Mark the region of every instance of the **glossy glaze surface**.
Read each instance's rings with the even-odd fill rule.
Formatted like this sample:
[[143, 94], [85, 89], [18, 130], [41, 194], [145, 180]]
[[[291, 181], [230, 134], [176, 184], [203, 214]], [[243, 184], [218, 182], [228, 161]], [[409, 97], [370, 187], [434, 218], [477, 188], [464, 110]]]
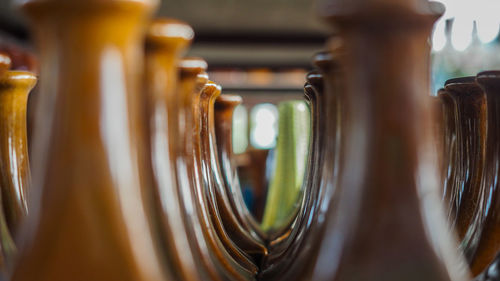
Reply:
[[[26, 128], [26, 113], [27, 101], [29, 93], [36, 83], [37, 79], [32, 73], [19, 71], [6, 71], [0, 75], [0, 181], [1, 185], [0, 222], [0, 247], [1, 251], [0, 258], [0, 279], [13, 264], [16, 252], [16, 247], [13, 240], [20, 224], [26, 215], [27, 209], [27, 196], [30, 180], [29, 160], [28, 158]], [[6, 60], [3, 62], [10, 62]]]
[[486, 150], [485, 167], [481, 184], [481, 188], [484, 189], [485, 195], [478, 203], [478, 207], [470, 227], [466, 235], [466, 240], [463, 244], [464, 249], [471, 265], [471, 270], [474, 275], [479, 275], [494, 258], [500, 249], [500, 189], [498, 184], [500, 153], [499, 131], [500, 121], [500, 74], [498, 71], [480, 72], [476, 78], [477, 82], [485, 92], [487, 101], [487, 117]]
[[457, 112], [455, 102], [449, 93], [444, 89], [439, 89], [438, 96], [442, 105], [442, 113], [443, 131], [442, 162], [444, 170], [442, 176], [442, 194], [446, 210], [447, 217], [451, 218], [452, 214], [456, 213], [456, 210], [453, 206], [450, 200], [452, 192], [455, 188], [456, 184], [456, 177], [455, 177], [457, 166], [455, 161], [457, 153], [457, 135], [456, 131], [457, 123]]
[[32, 73], [19, 71], [9, 71], [0, 77], [0, 184], [2, 195], [2, 202], [8, 226], [13, 237], [15, 237], [21, 222], [27, 213], [28, 191], [30, 180], [30, 172], [27, 139], [27, 116], [26, 112], [29, 93], [36, 84], [37, 79]]
[[198, 75], [199, 79], [196, 85], [203, 89], [193, 92], [193, 118], [194, 122], [192, 135], [193, 143], [193, 149], [192, 168], [188, 170], [193, 186], [192, 193], [198, 218], [198, 223], [203, 236], [203, 240], [206, 245], [210, 259], [217, 269], [218, 274], [222, 280], [254, 280], [257, 273], [257, 268], [246, 255], [242, 252], [237, 247], [224, 230], [220, 219], [214, 209], [213, 203], [215, 199], [210, 184], [210, 171], [207, 166], [210, 162], [209, 158], [206, 153], [206, 148], [202, 148], [202, 134], [207, 135], [209, 127], [202, 124], [208, 124], [209, 115], [207, 114], [210, 107], [213, 109], [213, 102], [216, 97], [220, 95], [220, 87], [214, 83], [209, 81], [207, 75]]
[[263, 255], [267, 254], [267, 249], [264, 247], [262, 238], [264, 235], [260, 227], [253, 216], [248, 210], [244, 201], [237, 171], [233, 152], [232, 139], [233, 114], [235, 109], [242, 101], [241, 96], [222, 94], [216, 100], [214, 106], [214, 121], [218, 158], [220, 164], [220, 168], [226, 191], [228, 195], [227, 199], [231, 207], [231, 211], [235, 216], [239, 223], [244, 229], [255, 241], [261, 245], [261, 250], [256, 253], [261, 255], [256, 259], [261, 259]]
[[[334, 61], [332, 52], [319, 52], [314, 58], [314, 63], [320, 70], [307, 76], [308, 83], [305, 89], [306, 99], [310, 101], [311, 115], [311, 151], [309, 155], [307, 175], [301, 205], [294, 219], [286, 232], [270, 240], [269, 247], [269, 256], [263, 265], [261, 275], [263, 280], [296, 280], [307, 279], [316, 261], [317, 253], [321, 246], [321, 238], [324, 228], [324, 216], [336, 188], [330, 184], [337, 172], [337, 150], [339, 131], [338, 123], [340, 112], [340, 104], [338, 100], [340, 90], [337, 79], [329, 81], [324, 81], [324, 75], [327, 73], [337, 78], [341, 77], [339, 69]], [[336, 49], [334, 55], [338, 55], [343, 51]]]
[[159, 228], [163, 238], [163, 248], [168, 266], [172, 267], [175, 280], [202, 280], [201, 270], [197, 270], [196, 258], [191, 249], [192, 245], [189, 239], [186, 215], [182, 202], [180, 181], [181, 173], [178, 163], [184, 163], [186, 158], [181, 149], [184, 135], [180, 132], [179, 119], [181, 115], [181, 100], [182, 96], [179, 88], [183, 86], [179, 80], [179, 66], [182, 54], [186, 51], [194, 35], [193, 30], [185, 23], [171, 19], [156, 19], [149, 25], [146, 40], [145, 75], [149, 118], [151, 159], [155, 185], [154, 204], [156, 208]]
[[208, 79], [204, 73], [207, 67], [207, 63], [203, 59], [199, 58], [190, 57], [181, 59], [179, 66], [179, 71], [180, 79], [177, 91], [180, 100], [179, 115], [179, 151], [182, 152], [183, 161], [177, 161], [177, 173], [181, 190], [181, 197], [185, 215], [184, 219], [187, 221], [188, 238], [191, 245], [191, 250], [197, 266], [197, 270], [204, 280], [221, 280], [221, 274], [225, 273], [223, 268], [217, 268], [217, 260], [212, 257], [209, 249], [210, 241], [206, 242], [200, 218], [195, 210], [197, 209], [194, 191], [195, 191], [195, 182], [193, 166], [193, 128], [194, 124], [193, 115], [193, 106], [194, 97], [199, 95], [203, 86], [207, 83]]
[[40, 56], [41, 66], [40, 98], [37, 107], [32, 163], [33, 193], [25, 234], [22, 238], [21, 253], [11, 280], [61, 281], [66, 280], [122, 280], [147, 281], [172, 280], [167, 268], [160, 262], [157, 237], [153, 230], [148, 200], [151, 195], [147, 169], [146, 132], [140, 74], [143, 70], [143, 33], [146, 21], [155, 3], [151, 1], [82, 1], [36, 0], [26, 2], [22, 7], [31, 21], [31, 26]]
[[453, 99], [456, 110], [456, 127], [454, 130], [456, 133], [456, 149], [453, 162], [455, 169], [454, 177], [455, 189], [450, 189], [449, 197], [444, 199], [450, 203], [450, 219], [452, 226], [456, 229], [459, 240], [463, 239], [473, 217], [479, 201], [483, 200], [484, 194], [480, 187], [485, 155], [486, 127], [486, 98], [481, 88], [475, 82], [475, 77], [466, 77], [446, 81], [445, 91]]
[[[256, 264], [267, 251], [262, 242], [251, 236], [242, 224], [238, 221], [237, 217], [232, 210], [229, 198], [232, 194], [228, 192], [231, 188], [226, 186], [223, 177], [218, 155], [217, 148], [215, 130], [215, 101], [221, 95], [214, 92], [205, 95], [203, 91], [200, 99], [201, 129], [200, 133], [202, 158], [207, 166], [205, 166], [211, 195], [216, 200], [211, 203], [215, 214], [213, 217], [218, 217], [225, 233], [227, 233], [228, 238], [245, 254], [252, 257], [252, 263]], [[220, 231], [219, 236], [225, 236]]]
[[[328, 13], [330, 22], [339, 29], [345, 52], [338, 62], [346, 73], [342, 78], [344, 90], [341, 94], [342, 107], [341, 122], [342, 126], [338, 205], [330, 208], [328, 220], [333, 222], [328, 227], [312, 280], [464, 280], [465, 276], [456, 268], [458, 255], [448, 231], [437, 189], [439, 185], [431, 115], [428, 99], [425, 95], [428, 91], [429, 50], [426, 43], [434, 22], [439, 16], [435, 8], [424, 1], [353, 1], [341, 7], [332, 6]], [[370, 46], [370, 52], [366, 52], [366, 46]], [[336, 78], [329, 75], [329, 81]]]

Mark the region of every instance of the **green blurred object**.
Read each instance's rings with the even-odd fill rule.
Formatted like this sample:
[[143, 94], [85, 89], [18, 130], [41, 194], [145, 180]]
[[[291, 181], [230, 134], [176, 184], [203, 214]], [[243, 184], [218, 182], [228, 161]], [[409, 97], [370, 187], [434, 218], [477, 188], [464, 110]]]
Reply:
[[274, 166], [274, 173], [271, 179], [262, 223], [263, 230], [267, 231], [280, 228], [286, 225], [292, 217], [299, 204], [299, 195], [301, 194], [307, 162], [310, 137], [310, 111], [308, 105], [303, 101], [295, 100], [280, 103], [278, 107], [279, 115], [278, 135]]

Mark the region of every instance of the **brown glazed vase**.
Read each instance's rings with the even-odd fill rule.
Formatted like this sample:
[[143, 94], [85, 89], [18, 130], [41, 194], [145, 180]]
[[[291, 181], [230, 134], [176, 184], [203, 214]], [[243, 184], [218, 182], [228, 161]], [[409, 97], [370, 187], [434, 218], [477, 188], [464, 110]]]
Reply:
[[443, 199], [447, 216], [450, 221], [454, 220], [456, 214], [456, 210], [451, 201], [452, 191], [456, 189], [456, 178], [455, 176], [457, 167], [457, 163], [455, 160], [457, 156], [457, 135], [456, 131], [458, 118], [457, 117], [457, 110], [454, 99], [444, 88], [438, 91], [438, 96], [442, 106], [441, 112], [442, 114], [443, 133], [442, 160], [443, 169], [442, 178], [442, 189]]
[[185, 158], [177, 162], [177, 168], [178, 184], [181, 190], [180, 195], [181, 203], [184, 207], [185, 219], [187, 222], [188, 231], [187, 235], [191, 246], [191, 250], [197, 266], [198, 273], [203, 280], [224, 280], [228, 275], [225, 267], [228, 263], [221, 263], [220, 261], [224, 262], [224, 251], [218, 249], [217, 238], [213, 231], [211, 231], [206, 226], [205, 222], [197, 211], [201, 207], [197, 202], [196, 185], [197, 179], [195, 176], [193, 150], [193, 141], [194, 119], [193, 111], [195, 99], [200, 95], [202, 89], [208, 81], [208, 77], [205, 72], [207, 65], [205, 61], [199, 58], [193, 58], [192, 57], [182, 59], [179, 64], [180, 81], [177, 90], [180, 102], [179, 113], [179, 140], [181, 156]]
[[[9, 266], [9, 262], [14, 258], [16, 251], [16, 247], [14, 243], [13, 239], [8, 227], [5, 214], [3, 204], [1, 199], [0, 201], [0, 279], [5, 278], [6, 273]], [[9, 69], [11, 65], [11, 60], [9, 56], [4, 54], [0, 53], [0, 79], [2, 79], [5, 74]], [[1, 193], [0, 197], [1, 198]]]
[[456, 107], [456, 119], [457, 121], [455, 130], [457, 139], [456, 146], [456, 153], [453, 163], [456, 172], [454, 174], [456, 185], [453, 186], [456, 188], [449, 193], [450, 197], [445, 200], [451, 204], [451, 209], [455, 212], [450, 216], [452, 227], [454, 227], [460, 240], [464, 238], [466, 232], [471, 222], [478, 203], [484, 196], [484, 192], [480, 187], [485, 155], [486, 127], [486, 98], [482, 90], [475, 81], [475, 77], [465, 77], [448, 80], [446, 83], [445, 91], [453, 100]]
[[[172, 267], [175, 280], [202, 280], [201, 271], [198, 271], [197, 259], [190, 248], [195, 246], [189, 241], [187, 215], [182, 202], [180, 180], [182, 167], [178, 167], [186, 158], [182, 147], [185, 134], [181, 132], [180, 119], [182, 111], [184, 82], [179, 80], [181, 56], [187, 49], [194, 36], [193, 30], [185, 23], [171, 19], [156, 19], [149, 26], [146, 38], [146, 57], [145, 70], [146, 90], [148, 98], [148, 105], [152, 167], [156, 190], [154, 198], [157, 212], [158, 223], [164, 239], [164, 250]], [[194, 87], [195, 81], [191, 81]]]
[[483, 178], [481, 183], [481, 187], [485, 193], [479, 202], [475, 216], [465, 237], [466, 240], [462, 244], [470, 263], [473, 275], [477, 275], [482, 272], [500, 250], [500, 188], [497, 180], [500, 173], [499, 163], [500, 159], [500, 73], [499, 71], [486, 71], [478, 74], [476, 80], [486, 94], [487, 106], [487, 117], [486, 148]]
[[[232, 137], [233, 114], [235, 109], [242, 101], [241, 96], [223, 94], [216, 99], [214, 106], [214, 119], [215, 133], [217, 148], [217, 154], [225, 190], [226, 190], [227, 198], [231, 208], [230, 210], [234, 215], [238, 222], [251, 237], [261, 245], [261, 250], [254, 253], [260, 255], [255, 258], [260, 260], [263, 255], [267, 254], [267, 249], [264, 247], [262, 239], [264, 236], [257, 222], [247, 208], [243, 198], [235, 161], [233, 152]], [[240, 243], [235, 243], [250, 255], [251, 251], [245, 249]]]
[[216, 97], [220, 95], [220, 86], [208, 80], [207, 75], [200, 75], [199, 85], [205, 84], [200, 93], [196, 91], [193, 95], [193, 130], [192, 134], [193, 146], [192, 168], [188, 167], [188, 174], [192, 181], [192, 197], [196, 210], [198, 220], [193, 224], [198, 224], [202, 235], [198, 235], [198, 240], [206, 245], [208, 251], [204, 257], [207, 263], [210, 262], [217, 270], [217, 280], [255, 280], [258, 269], [248, 256], [237, 247], [224, 230], [221, 220], [214, 208], [215, 197], [210, 186], [211, 182], [210, 175], [210, 159], [207, 154], [202, 152], [202, 132], [206, 138], [208, 129], [208, 109], [212, 106]]
[[[310, 103], [312, 118], [310, 150], [304, 188], [304, 195], [301, 201], [300, 207], [288, 231], [281, 236], [269, 241], [269, 256], [262, 265], [261, 276], [262, 280], [302, 280], [308, 277], [315, 264], [324, 228], [324, 217], [334, 189], [329, 183], [335, 173], [336, 162], [335, 153], [339, 133], [337, 123], [340, 112], [338, 98], [338, 80], [331, 81], [327, 85], [324, 80], [325, 73], [332, 74], [336, 77], [340, 76], [338, 67], [334, 61], [333, 57], [341, 53], [340, 49], [333, 52], [320, 52], [314, 58], [314, 63], [320, 70], [308, 74], [305, 89], [306, 98]], [[327, 112], [328, 104], [331, 110]]]
[[8, 60], [2, 60], [0, 65], [0, 95], [0, 180], [2, 192], [0, 206], [0, 279], [5, 274], [8, 267], [12, 266], [15, 257], [16, 249], [13, 239], [20, 223], [26, 214], [27, 210], [27, 195], [30, 178], [29, 171], [29, 165], [27, 147], [26, 124], [26, 111], [28, 95], [30, 91], [34, 86], [37, 80], [35, 76], [29, 72], [17, 71], [10, 71], [4, 72], [3, 70], [8, 68]]
[[[438, 195], [439, 180], [431, 112], [428, 102], [429, 76], [429, 48], [427, 41], [434, 22], [443, 11], [442, 5], [435, 5], [419, 0], [370, 0], [366, 1], [326, 1], [327, 6], [319, 6], [325, 15], [338, 29], [345, 53], [338, 60], [345, 74], [342, 78], [343, 90], [341, 94], [342, 105], [340, 161], [338, 204], [330, 205], [327, 228], [322, 245], [318, 262], [311, 280], [373, 281], [407, 280], [466, 280], [459, 267], [463, 265], [452, 238], [448, 231], [441, 201]], [[327, 80], [336, 78], [328, 75]]]
[[177, 166], [178, 184], [180, 188], [181, 201], [184, 208], [184, 218], [188, 231], [187, 235], [191, 246], [191, 250], [197, 266], [198, 273], [203, 280], [221, 280], [220, 270], [216, 266], [218, 264], [213, 262], [210, 250], [206, 241], [198, 213], [195, 211], [198, 207], [196, 203], [194, 191], [193, 148], [193, 104], [194, 96], [200, 94], [201, 90], [208, 81], [205, 71], [207, 67], [207, 63], [203, 59], [191, 57], [180, 60], [179, 71], [180, 79], [177, 91], [180, 100], [179, 115], [179, 141], [182, 160], [178, 157]]
[[[445, 132], [444, 122], [443, 105], [441, 100], [439, 97], [439, 90], [438, 94], [434, 96], [429, 96], [432, 111], [433, 111], [434, 120], [433, 121], [433, 126], [435, 133], [435, 140], [434, 140], [437, 150], [440, 154], [438, 158], [439, 164], [440, 187], [443, 189], [444, 187], [444, 176], [446, 173], [446, 168], [443, 159], [446, 158], [444, 146]], [[440, 190], [441, 194], [444, 190]]]
[[141, 94], [141, 74], [143, 70], [143, 38], [147, 20], [156, 2], [143, 0], [76, 0], [72, 1], [54, 0], [34, 0], [25, 2], [22, 7], [29, 17], [40, 56], [41, 66], [40, 97], [37, 109], [32, 164], [33, 187], [26, 228], [21, 240], [20, 255], [11, 279], [17, 281], [25, 280], [48, 281], [87, 280], [102, 281], [119, 280], [142, 281], [173, 280], [158, 252], [158, 240], [152, 224], [152, 213], [147, 200], [152, 194], [146, 169], [148, 160], [144, 103], [145, 94]]
[[[226, 250], [245, 268], [250, 272], [256, 274], [258, 269], [251, 256], [238, 246], [237, 241], [234, 236], [238, 233], [246, 233], [242, 228], [236, 229], [234, 215], [227, 209], [229, 206], [226, 200], [227, 196], [223, 187], [217, 157], [215, 138], [214, 115], [214, 105], [215, 101], [221, 92], [220, 86], [210, 81], [202, 91], [199, 101], [199, 118], [200, 124], [199, 139], [199, 153], [205, 190], [205, 205], [210, 215], [214, 229], [221, 240]], [[231, 223], [232, 229], [228, 230], [227, 223]]]
[[[329, 205], [334, 203], [334, 195], [338, 187], [336, 181], [339, 170], [338, 162], [339, 158], [338, 147], [340, 139], [340, 129], [341, 103], [339, 99], [341, 90], [340, 79], [343, 74], [336, 61], [338, 56], [342, 55], [343, 49], [340, 41], [334, 40], [337, 48], [316, 54], [314, 58], [314, 65], [319, 69], [319, 73], [313, 73], [307, 76], [308, 81], [305, 90], [315, 96], [316, 102], [311, 104], [312, 122], [312, 130], [311, 150], [318, 150], [310, 153], [310, 164], [306, 182], [303, 201], [297, 217], [293, 223], [289, 236], [285, 239], [277, 239], [270, 243], [270, 255], [262, 274], [267, 280], [298, 280], [309, 279], [317, 260], [318, 252], [321, 248], [321, 239], [325, 226], [325, 218]], [[336, 79], [325, 81], [324, 76], [333, 77]]]
[[231, 206], [230, 198], [232, 194], [230, 191], [232, 187], [226, 186], [222, 174], [222, 169], [220, 165], [217, 149], [215, 130], [215, 102], [220, 95], [215, 96], [205, 95], [202, 94], [201, 104], [202, 106], [200, 112], [202, 113], [201, 146], [202, 157], [208, 161], [202, 162], [208, 164], [205, 170], [211, 172], [207, 176], [210, 183], [211, 193], [214, 195], [215, 201], [213, 206], [219, 217], [227, 235], [242, 252], [250, 256], [255, 264], [258, 263], [267, 252], [265, 247], [258, 237], [251, 236], [243, 225], [239, 221]]
[[26, 112], [29, 93], [35, 85], [37, 80], [35, 76], [31, 73], [22, 71], [9, 71], [0, 76], [0, 184], [2, 195], [2, 204], [9, 229], [13, 237], [15, 237], [21, 221], [27, 213], [27, 204], [28, 190], [30, 182], [29, 160], [27, 142], [27, 116]]

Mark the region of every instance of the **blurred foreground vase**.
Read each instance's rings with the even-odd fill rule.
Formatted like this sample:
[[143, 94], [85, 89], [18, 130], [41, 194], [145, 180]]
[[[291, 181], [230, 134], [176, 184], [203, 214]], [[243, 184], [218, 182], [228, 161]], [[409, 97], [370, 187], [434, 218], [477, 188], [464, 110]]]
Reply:
[[480, 274], [493, 259], [500, 250], [500, 187], [498, 181], [500, 173], [499, 160], [500, 162], [500, 71], [488, 71], [479, 73], [476, 78], [477, 82], [485, 92], [487, 103], [487, 117], [486, 148], [483, 178], [481, 184], [481, 189], [485, 194], [478, 203], [477, 210], [468, 230], [465, 237], [466, 241], [462, 245], [471, 265], [471, 270], [474, 275]]
[[29, 93], [35, 85], [37, 79], [34, 75], [28, 72], [18, 71], [9, 71], [0, 78], [0, 184], [2, 195], [2, 202], [8, 226], [13, 237], [16, 234], [21, 221], [27, 213], [27, 196], [30, 179], [29, 161], [27, 141], [27, 114], [26, 116], [28, 97]]
[[65, 281], [70, 280], [93, 281], [127, 280], [134, 281], [169, 280], [160, 261], [156, 236], [151, 225], [151, 212], [146, 199], [151, 197], [147, 168], [145, 112], [139, 73], [143, 71], [143, 32], [146, 21], [155, 3], [144, 0], [77, 0], [73, 1], [41, 0], [25, 2], [22, 7], [31, 20], [31, 25], [40, 55], [41, 66], [40, 99], [37, 108], [32, 164], [33, 190], [29, 207], [30, 211], [21, 241], [19, 259], [10, 280]]
[[[148, 107], [152, 169], [154, 177], [155, 194], [154, 198], [157, 216], [164, 243], [163, 248], [167, 254], [171, 269], [175, 280], [200, 280], [201, 267], [197, 267], [196, 261], [201, 259], [194, 257], [191, 247], [195, 240], [190, 241], [188, 219], [182, 201], [182, 188], [189, 189], [180, 185], [187, 180], [180, 179], [184, 173], [180, 172], [187, 158], [183, 153], [182, 146], [185, 142], [184, 135], [180, 132], [179, 119], [182, 115], [184, 107], [180, 106], [184, 96], [180, 89], [184, 86], [183, 81], [179, 81], [179, 65], [182, 55], [187, 49], [194, 35], [192, 28], [185, 23], [172, 19], [156, 19], [150, 24], [146, 38], [146, 55], [145, 70], [146, 92], [148, 99]], [[184, 127], [189, 126], [185, 122]], [[185, 206], [189, 209], [194, 207]]]
[[[382, 0], [362, 1], [327, 1], [322, 10], [338, 29], [346, 51], [338, 60], [345, 73], [343, 80], [341, 127], [342, 127], [338, 204], [330, 206], [326, 232], [312, 280], [367, 281], [465, 280], [467, 274], [462, 272], [463, 262], [448, 231], [442, 204], [438, 195], [438, 169], [428, 96], [429, 47], [426, 43], [434, 22], [442, 11], [442, 5], [435, 5], [419, 0], [386, 1]], [[324, 79], [333, 80], [337, 77], [329, 76]]]

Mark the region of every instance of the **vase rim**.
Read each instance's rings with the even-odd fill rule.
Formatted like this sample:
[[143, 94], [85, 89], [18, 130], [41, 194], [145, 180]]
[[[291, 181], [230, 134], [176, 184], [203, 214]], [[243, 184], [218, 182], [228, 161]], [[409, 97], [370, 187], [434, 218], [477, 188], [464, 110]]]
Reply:
[[445, 82], [445, 86], [447, 86], [451, 84], [467, 84], [476, 83], [476, 76], [467, 76], [463, 77], [460, 77], [449, 79]]
[[18, 70], [13, 70], [5, 72], [1, 77], [0, 75], [0, 85], [14, 87], [25, 87], [30, 89], [33, 88], [37, 81], [37, 76], [31, 72]]
[[476, 79], [500, 79], [500, 70], [490, 70], [488, 71], [483, 71], [478, 73], [476, 77]]
[[307, 73], [306, 78], [306, 80], [312, 84], [315, 84], [315, 82], [323, 82], [323, 75], [318, 71], [314, 70]]
[[146, 38], [146, 49], [154, 48], [165, 49], [171, 49], [178, 50], [186, 47], [190, 44], [194, 37], [194, 31], [191, 26], [184, 22], [179, 20], [168, 18], [159, 18], [152, 21], [147, 29]]
[[196, 75], [198, 75], [202, 74], [202, 72], [206, 71], [207, 67], [208, 67], [207, 63], [204, 59], [197, 57], [187, 57], [182, 59], [179, 63], [179, 67], [182, 73], [183, 72], [192, 73], [196, 73]]

